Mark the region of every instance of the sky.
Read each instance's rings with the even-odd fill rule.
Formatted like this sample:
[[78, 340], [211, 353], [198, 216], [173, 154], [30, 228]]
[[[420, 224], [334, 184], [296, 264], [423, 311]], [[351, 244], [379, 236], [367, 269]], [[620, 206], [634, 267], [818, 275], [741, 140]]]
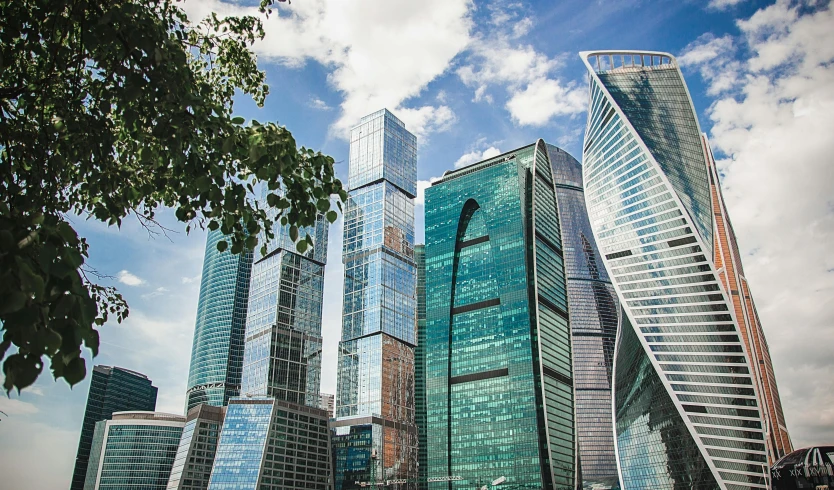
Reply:
[[[255, 48], [272, 91], [263, 109], [240, 97], [234, 109], [243, 118], [277, 122], [290, 128], [299, 144], [334, 156], [338, 175], [347, 180], [348, 130], [360, 117], [384, 107], [395, 113], [418, 138], [417, 241], [423, 238], [422, 190], [445, 171], [543, 139], [580, 157], [586, 115], [587, 79], [578, 51], [601, 49], [655, 50], [673, 53], [681, 64], [701, 125], [716, 153], [729, 213], [738, 237], [745, 268], [771, 351], [788, 427], [796, 447], [834, 442], [834, 251], [834, 83], [834, 9], [826, 1], [676, 0], [477, 1], [463, 0], [298, 0], [280, 4], [265, 25], [267, 36]], [[127, 222], [119, 229], [79, 218], [73, 224], [91, 243], [90, 265], [111, 276], [131, 306], [129, 318], [121, 324], [110, 323], [101, 328], [102, 347], [95, 364], [117, 365], [147, 374], [159, 388], [157, 410], [182, 414], [205, 242], [204, 232], [185, 233], [168, 209], [161, 211], [161, 222], [175, 232], [153, 238], [135, 222]], [[69, 486], [90, 378], [72, 388], [45, 373], [33, 387], [0, 400], [0, 487], [19, 489], [65, 489]], [[341, 329], [341, 219], [330, 227], [323, 321], [324, 353], [322, 392], [335, 392], [337, 345]], [[193, 21], [213, 11], [223, 15], [251, 12], [251, 7], [228, 0], [188, 0], [183, 6]]]

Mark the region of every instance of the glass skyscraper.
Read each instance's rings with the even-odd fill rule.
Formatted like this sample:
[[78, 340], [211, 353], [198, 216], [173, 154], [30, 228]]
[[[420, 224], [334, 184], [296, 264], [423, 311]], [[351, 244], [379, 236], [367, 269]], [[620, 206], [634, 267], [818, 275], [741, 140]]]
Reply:
[[583, 173], [586, 205], [596, 241], [623, 308], [622, 322], [615, 353], [613, 398], [618, 465], [624, 489], [710, 489], [737, 490], [769, 487], [764, 429], [751, 364], [728, 293], [720, 281], [713, 259], [713, 212], [707, 168], [698, 122], [689, 93], [674, 57], [665, 53], [619, 51], [581, 53], [590, 75], [589, 107], [583, 154]]
[[114, 413], [112, 419], [96, 423], [93, 444], [95, 450], [90, 455], [90, 464], [87, 470], [84, 490], [162, 490], [166, 489], [185, 422], [185, 417], [166, 413], [133, 411]]
[[[259, 246], [252, 268], [246, 326], [241, 395], [272, 396], [280, 400], [317, 407], [320, 403], [320, 381], [322, 348], [321, 327], [324, 269], [326, 261], [328, 224], [323, 216], [319, 216], [315, 225], [298, 232], [302, 237], [306, 232], [313, 238], [314, 246], [303, 254], [297, 253], [286, 226], [275, 229], [275, 237], [268, 243], [266, 253], [262, 255]], [[260, 236], [260, 243], [264, 243], [266, 237]]]
[[93, 368], [91, 382], [80, 437], [70, 490], [80, 490], [84, 488], [95, 428], [97, 422], [110, 419], [114, 412], [128, 411], [132, 410], [151, 411], [156, 409], [157, 389], [145, 375], [118, 367], [98, 365]]
[[426, 190], [426, 393], [429, 479], [462, 478], [451, 482], [429, 482], [429, 488], [478, 488], [503, 475], [509, 488], [575, 489], [576, 474], [574, 414], [569, 312], [562, 237], [549, 152], [543, 140], [536, 143], [448, 173]]
[[230, 251], [218, 252], [216, 244], [226, 237], [218, 230], [208, 232], [203, 265], [200, 292], [187, 389], [186, 412], [201, 403], [217, 406], [224, 406], [232, 396], [237, 396], [240, 392], [244, 342], [244, 330], [247, 311], [250, 278], [253, 256], [251, 251], [233, 255]]
[[584, 487], [598, 489], [617, 487], [618, 481], [612, 422], [611, 397], [614, 349], [618, 324], [619, 304], [595, 242], [585, 206], [581, 164], [572, 156], [558, 147], [546, 145], [553, 172], [559, 219], [563, 243], [567, 285], [573, 359], [573, 370], [577, 440], [579, 453], [580, 473]]
[[[232, 398], [229, 403], [208, 485], [208, 489], [267, 490], [303, 488], [326, 489], [331, 479], [327, 421], [332, 414], [320, 409], [321, 331], [323, 281], [327, 250], [327, 222], [321, 215], [314, 225], [299, 232], [302, 236], [307, 232], [313, 239], [314, 247], [302, 254], [298, 253], [286, 226], [276, 228], [264, 254], [256, 250], [252, 267], [246, 323], [241, 396]], [[275, 220], [277, 212], [272, 210], [271, 218]], [[260, 243], [266, 242], [262, 233]]]
[[713, 211], [716, 227], [714, 249], [715, 266], [719, 269], [719, 276], [726, 291], [730, 292], [729, 296], [748, 352], [752, 358], [753, 373], [759, 389], [759, 404], [762, 408], [766, 426], [767, 442], [771, 465], [781, 458], [793, 451], [792, 445], [786, 425], [769, 349], [744, 271], [736, 238], [722, 195], [717, 168], [706, 135], [701, 135], [707, 157], [710, 185], [712, 193]]
[[358, 125], [351, 130], [349, 176], [349, 195], [344, 214], [343, 257], [345, 272], [342, 333], [339, 350], [336, 402], [336, 421], [332, 422], [336, 489], [354, 488], [357, 481], [376, 479], [415, 479], [417, 463], [417, 430], [414, 424], [414, 349], [416, 342], [415, 322], [414, 199], [416, 192], [416, 138], [406, 130], [404, 124], [387, 110], [380, 110], [361, 119]]
[[225, 416], [226, 406], [217, 407], [205, 404], [201, 404], [188, 411], [182, 434], [167, 486], [167, 490], [203, 490], [207, 488], [218, 444], [219, 435]]
[[328, 435], [328, 412], [319, 408], [283, 401], [270, 397], [255, 397], [232, 398], [229, 403], [208, 488], [212, 490], [263, 490], [306, 489], [325, 490], [331, 488], [330, 442]]
[[425, 245], [419, 243], [415, 248], [415, 261], [417, 269], [417, 286], [416, 290], [417, 302], [417, 345], [415, 349], [415, 417], [418, 430], [418, 473], [419, 477], [418, 490], [426, 489], [427, 461], [426, 388], [425, 370], [426, 366], [426, 306]]

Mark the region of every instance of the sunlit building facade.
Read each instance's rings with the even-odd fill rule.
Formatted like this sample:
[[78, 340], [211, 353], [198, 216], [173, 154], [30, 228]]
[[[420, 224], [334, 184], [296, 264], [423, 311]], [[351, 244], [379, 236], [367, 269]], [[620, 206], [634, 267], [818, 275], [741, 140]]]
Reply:
[[203, 490], [207, 488], [219, 440], [219, 435], [225, 416], [226, 406], [217, 407], [205, 404], [201, 404], [188, 411], [182, 434], [167, 486], [167, 490]]
[[652, 52], [587, 52], [580, 54], [590, 74], [589, 107], [583, 154], [583, 176], [586, 204], [594, 236], [623, 308], [621, 327], [615, 352], [613, 404], [618, 467], [624, 489], [712, 489], [733, 490], [769, 488], [764, 426], [750, 360], [729, 295], [722, 284], [713, 257], [713, 213], [708, 174], [696, 113], [681, 73], [672, 55]]
[[305, 489], [324, 490], [330, 489], [332, 480], [328, 431], [328, 413], [318, 408], [283, 401], [270, 397], [254, 397], [233, 398], [229, 403], [208, 487], [211, 490], [276, 490]]
[[339, 349], [336, 403], [336, 421], [332, 422], [336, 490], [346, 489], [374, 479], [415, 479], [417, 464], [417, 431], [414, 421], [414, 348], [416, 344], [415, 324], [414, 201], [416, 193], [416, 137], [407, 131], [403, 123], [387, 110], [381, 110], [362, 118], [350, 134], [349, 194], [344, 213], [343, 258], [345, 269], [342, 334]]
[[79, 490], [84, 489], [96, 423], [110, 419], [115, 412], [138, 410], [143, 411], [155, 411], [158, 390], [147, 376], [137, 372], [114, 366], [97, 365], [93, 367], [90, 386], [79, 441], [70, 490]]
[[575, 489], [576, 477], [575, 436], [569, 312], [562, 237], [548, 146], [542, 141], [445, 174], [426, 191], [426, 382], [428, 479], [435, 480], [447, 478], [453, 481], [429, 481], [429, 489], [477, 488], [503, 476], [508, 488]]
[[585, 207], [581, 164], [572, 156], [556, 146], [546, 145], [553, 172], [559, 220], [562, 235], [571, 332], [577, 444], [581, 480], [584, 488], [617, 488], [618, 482], [611, 409], [612, 403], [611, 396], [615, 341], [617, 332], [619, 303], [596, 244]]
[[83, 490], [162, 490], [166, 489], [185, 423], [185, 416], [155, 412], [134, 411], [114, 413], [112, 419], [96, 423], [91, 454]]
[[225, 406], [230, 398], [239, 395], [243, 360], [245, 322], [247, 313], [248, 296], [253, 255], [249, 252], [234, 254], [227, 250], [223, 252], [218, 251], [217, 243], [227, 238], [218, 230], [208, 232], [201, 278], [201, 282], [186, 396], [186, 412], [201, 403], [217, 406]]
[[722, 195], [718, 172], [713, 155], [706, 136], [701, 135], [707, 159], [716, 230], [714, 244], [714, 259], [722, 284], [729, 295], [745, 344], [753, 362], [753, 374], [759, 389], [759, 404], [762, 408], [766, 424], [767, 442], [771, 465], [781, 458], [793, 451], [791, 440], [787, 429], [769, 349], [744, 271], [736, 238]]

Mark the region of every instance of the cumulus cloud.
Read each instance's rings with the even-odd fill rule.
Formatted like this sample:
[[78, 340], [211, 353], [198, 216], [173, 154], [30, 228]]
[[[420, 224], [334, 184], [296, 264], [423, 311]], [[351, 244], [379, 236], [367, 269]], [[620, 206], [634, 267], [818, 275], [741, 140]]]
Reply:
[[[421, 111], [421, 131], [441, 130], [449, 125], [451, 109], [444, 105], [410, 108], [405, 102], [421, 93], [430, 82], [446, 71], [452, 59], [468, 45], [472, 22], [470, 18], [471, 0], [430, 0], [419, 2], [404, 0], [324, 0], [320, 2], [301, 2], [280, 5], [264, 23], [266, 37], [254, 47], [260, 57], [292, 66], [303, 66], [309, 59], [318, 62], [330, 69], [328, 80], [344, 97], [341, 106], [341, 114], [332, 129], [337, 136], [346, 137], [348, 131], [362, 116], [384, 107], [401, 114], [406, 110]], [[184, 7], [192, 20], [204, 18], [213, 11], [221, 15], [257, 14], [256, 9], [220, 0], [188, 0]]]
[[554, 116], [578, 114], [584, 111], [586, 103], [586, 87], [582, 84], [561, 81], [555, 74], [563, 61], [559, 58], [552, 58], [519, 40], [534, 26], [533, 19], [522, 15], [517, 5], [493, 9], [491, 23], [493, 27], [489, 32], [474, 35], [466, 60], [455, 72], [464, 84], [474, 89], [473, 101], [492, 103], [494, 98], [489, 92], [491, 87], [498, 86], [506, 89], [509, 99], [505, 106], [515, 122], [520, 125], [541, 126], [547, 124]]
[[319, 98], [312, 98], [309, 102], [309, 106], [314, 109], [319, 110], [331, 110], [332, 108], [325, 102]]
[[[727, 203], [745, 260], [745, 268], [769, 342], [789, 430], [796, 447], [830, 442], [834, 437], [834, 365], [829, 350], [834, 341], [834, 261], [829, 245], [834, 242], [834, 165], [831, 160], [834, 153], [834, 53], [834, 15], [830, 5], [794, 4], [782, 0], [737, 23], [742, 35], [731, 43], [740, 50], [737, 82], [729, 87], [721, 86], [721, 79], [710, 75], [719, 71], [726, 57], [722, 54], [695, 56], [695, 47], [681, 57], [698, 67], [713, 92], [723, 94], [707, 111], [712, 124], [710, 134], [712, 146], [727, 156], [718, 162]], [[701, 44], [705, 46], [718, 40], [703, 38]], [[719, 41], [730, 50], [728, 41]]]
[[709, 8], [717, 10], [726, 10], [747, 0], [710, 0], [708, 6]]
[[501, 154], [501, 150], [491, 145], [490, 147], [482, 151], [474, 150], [464, 154], [454, 163], [454, 168], [461, 168], [469, 165]]
[[154, 290], [154, 291], [142, 295], [142, 298], [149, 299], [156, 297], [161, 296], [165, 293], [169, 292], [170, 290], [164, 287], [159, 287]]
[[127, 270], [121, 270], [117, 276], [118, 281], [123, 284], [130, 286], [139, 286], [145, 284], [144, 280], [131, 273]]

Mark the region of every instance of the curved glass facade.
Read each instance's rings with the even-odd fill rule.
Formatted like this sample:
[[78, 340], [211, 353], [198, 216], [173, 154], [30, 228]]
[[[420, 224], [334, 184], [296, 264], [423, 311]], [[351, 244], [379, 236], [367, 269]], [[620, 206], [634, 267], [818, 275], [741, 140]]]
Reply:
[[597, 52], [581, 54], [590, 74], [590, 101], [583, 156], [583, 173], [588, 214], [602, 257], [623, 307], [623, 322], [614, 363], [614, 406], [618, 464], [624, 489], [740, 489], [767, 488], [768, 478], [763, 426], [749, 360], [729, 298], [718, 277], [712, 255], [712, 214], [705, 156], [700, 144], [700, 129], [683, 78], [673, 57], [664, 53], [640, 52]]
[[540, 142], [446, 174], [426, 191], [426, 381], [428, 478], [459, 476], [461, 480], [428, 484], [429, 488], [474, 488], [504, 475], [508, 485], [535, 488], [574, 489], [575, 463], [570, 333], [561, 236], [551, 169], [544, 142]]
[[230, 398], [240, 393], [244, 345], [244, 334], [253, 254], [249, 252], [233, 255], [229, 251], [219, 252], [215, 246], [225, 237], [218, 229], [208, 233], [205, 252], [196, 322], [193, 341], [187, 391], [186, 412], [201, 403], [217, 406], [225, 406]]
[[84, 490], [164, 490], [167, 485], [186, 419], [182, 416], [152, 412], [121, 412], [114, 414], [113, 420], [99, 422], [96, 427], [96, 434], [100, 439], [100, 453], [89, 460], [93, 463], [88, 469]]
[[619, 304], [595, 242], [585, 207], [581, 164], [567, 152], [552, 145], [546, 145], [553, 172], [560, 224], [563, 240], [571, 333], [577, 442], [583, 487], [616, 488], [618, 483], [611, 410], [612, 404], [611, 395], [614, 349], [618, 325], [618, 312]]

